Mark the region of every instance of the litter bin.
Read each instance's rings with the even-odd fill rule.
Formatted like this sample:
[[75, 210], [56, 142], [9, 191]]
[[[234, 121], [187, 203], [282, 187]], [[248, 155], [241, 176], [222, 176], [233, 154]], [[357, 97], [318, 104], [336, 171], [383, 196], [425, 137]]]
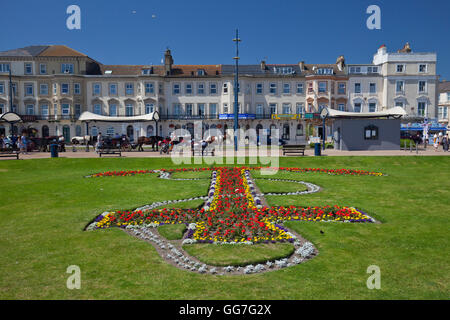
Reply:
[[57, 158], [58, 156], [58, 144], [51, 144], [50, 147], [51, 158]]
[[315, 143], [315, 156], [321, 156], [321, 143]]

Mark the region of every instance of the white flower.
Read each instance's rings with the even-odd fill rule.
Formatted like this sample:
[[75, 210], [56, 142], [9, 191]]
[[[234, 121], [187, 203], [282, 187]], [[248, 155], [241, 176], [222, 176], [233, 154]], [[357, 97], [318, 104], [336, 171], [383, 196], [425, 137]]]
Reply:
[[188, 245], [196, 243], [196, 240], [187, 238], [188, 239], [184, 239], [182, 243], [182, 245]]

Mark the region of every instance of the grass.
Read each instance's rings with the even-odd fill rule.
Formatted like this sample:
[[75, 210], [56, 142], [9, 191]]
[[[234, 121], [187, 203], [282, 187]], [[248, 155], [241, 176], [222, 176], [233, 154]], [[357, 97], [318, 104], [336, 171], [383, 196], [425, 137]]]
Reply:
[[[256, 179], [255, 181], [258, 187], [262, 193], [274, 193], [293, 192], [304, 191], [308, 189], [305, 185], [295, 183], [291, 182], [281, 181], [273, 181], [262, 179]], [[296, 179], [291, 179], [294, 180]]]
[[201, 207], [204, 203], [204, 200], [198, 199], [200, 200], [194, 200], [183, 202], [169, 204], [158, 207], [159, 208], [172, 208], [191, 209], [197, 209]]
[[270, 243], [268, 244], [256, 244], [252, 246], [246, 245], [226, 245], [200, 244], [184, 245], [183, 249], [193, 256], [197, 257], [201, 261], [207, 264], [222, 267], [231, 265], [232, 266], [244, 266], [250, 264], [264, 263], [269, 260], [271, 261], [289, 256], [294, 252], [295, 248], [292, 244], [286, 243], [282, 243], [274, 244]]
[[186, 225], [182, 224], [174, 224], [172, 225], [163, 225], [158, 227], [158, 231], [160, 235], [164, 237], [168, 240], [177, 240], [182, 239], [183, 235], [187, 228]]
[[[152, 174], [120, 178], [85, 179], [86, 175], [100, 171], [126, 169], [155, 169], [175, 167], [169, 159], [137, 158], [12, 160], [0, 161], [0, 180], [2, 184], [0, 195], [1, 232], [0, 239], [0, 299], [304, 299], [448, 299], [450, 278], [449, 223], [450, 191], [450, 157], [292, 157], [280, 159], [280, 166], [296, 167], [344, 168], [382, 171], [388, 175], [383, 177], [355, 176], [333, 176], [311, 173], [300, 174], [280, 173], [275, 177], [287, 177], [314, 183], [322, 187], [321, 192], [302, 196], [267, 197], [270, 205], [350, 205], [363, 209], [383, 224], [353, 224], [290, 222], [286, 225], [316, 245], [320, 254], [304, 264], [274, 272], [232, 277], [197, 274], [175, 268], [164, 261], [150, 244], [132, 237], [118, 229], [84, 232], [84, 226], [98, 214], [108, 210], [130, 209], [157, 201], [190, 198], [206, 194], [210, 180], [182, 181], [161, 180]], [[76, 264], [81, 268], [81, 290], [66, 289], [67, 267]], [[367, 267], [375, 264], [381, 268], [381, 290], [367, 290]]]

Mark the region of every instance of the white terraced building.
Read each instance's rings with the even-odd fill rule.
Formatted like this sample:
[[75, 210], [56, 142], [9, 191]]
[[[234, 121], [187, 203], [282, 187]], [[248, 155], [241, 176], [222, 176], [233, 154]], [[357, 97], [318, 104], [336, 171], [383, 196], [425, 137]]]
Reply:
[[[14, 130], [33, 129], [38, 137], [63, 135], [68, 142], [72, 137], [85, 135], [87, 128], [78, 118], [85, 110], [100, 115], [115, 117], [122, 116], [128, 117], [146, 114], [158, 111], [161, 119], [157, 129], [155, 122], [89, 122], [89, 134], [95, 136], [99, 131], [104, 135], [126, 134], [132, 139], [141, 136], [167, 136], [177, 128], [185, 128], [192, 132], [195, 121], [202, 121], [204, 129], [215, 128], [230, 130], [233, 126], [234, 100], [234, 65], [175, 65], [170, 50], [165, 51], [163, 65], [105, 65], [77, 51], [62, 45], [34, 46], [0, 52], [0, 114], [11, 111], [20, 114], [25, 122], [17, 125]], [[279, 129], [280, 135], [291, 143], [306, 142], [310, 136], [322, 136], [321, 108], [328, 108], [345, 111], [366, 112], [382, 111], [397, 106], [403, 107], [412, 119], [437, 118], [437, 98], [436, 53], [413, 53], [408, 45], [395, 53], [389, 53], [383, 45], [374, 56], [372, 63], [346, 65], [344, 57], [340, 56], [334, 64], [309, 64], [302, 62], [291, 64], [269, 64], [264, 61], [256, 65], [241, 65], [239, 71], [239, 124], [241, 128], [251, 128], [269, 133], [275, 128]], [[10, 126], [0, 124], [0, 134], [10, 134]], [[9, 92], [9, 70], [12, 74], [12, 104]], [[331, 137], [331, 123], [329, 121], [326, 136]]]

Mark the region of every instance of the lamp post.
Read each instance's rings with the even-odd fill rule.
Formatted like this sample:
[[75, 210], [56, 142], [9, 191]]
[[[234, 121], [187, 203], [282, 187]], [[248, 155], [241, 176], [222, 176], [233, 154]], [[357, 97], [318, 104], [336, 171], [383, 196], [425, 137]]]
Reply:
[[156, 146], [156, 151], [158, 151], [158, 128], [160, 117], [159, 112], [157, 111], [155, 111], [153, 115], [153, 118], [155, 122], [155, 130], [156, 136], [155, 134]]
[[[10, 112], [13, 112], [13, 101], [12, 78], [11, 67], [10, 65], [9, 72], [9, 92], [10, 108]], [[13, 136], [14, 132], [14, 125], [12, 122], [10, 125], [10, 133], [11, 137]]]
[[323, 142], [323, 150], [327, 149], [326, 148], [325, 146], [326, 142], [326, 118], [328, 117], [329, 113], [328, 108], [323, 108], [320, 115], [323, 121], [323, 130], [322, 134]]
[[[89, 136], [89, 123], [87, 120], [86, 125], [86, 136]], [[85, 151], [88, 152], [89, 152], [89, 142], [87, 139], [86, 143], [86, 147]]]
[[236, 38], [232, 40], [236, 43], [236, 55], [233, 59], [235, 60], [235, 71], [234, 92], [234, 145], [234, 150], [237, 151], [238, 149], [238, 139], [237, 135], [238, 127], [238, 96], [239, 92], [238, 88], [239, 84], [239, 78], [238, 73], [239, 67], [238, 63], [240, 58], [239, 57], [239, 43], [240, 41], [238, 33], [238, 29], [236, 29]]

